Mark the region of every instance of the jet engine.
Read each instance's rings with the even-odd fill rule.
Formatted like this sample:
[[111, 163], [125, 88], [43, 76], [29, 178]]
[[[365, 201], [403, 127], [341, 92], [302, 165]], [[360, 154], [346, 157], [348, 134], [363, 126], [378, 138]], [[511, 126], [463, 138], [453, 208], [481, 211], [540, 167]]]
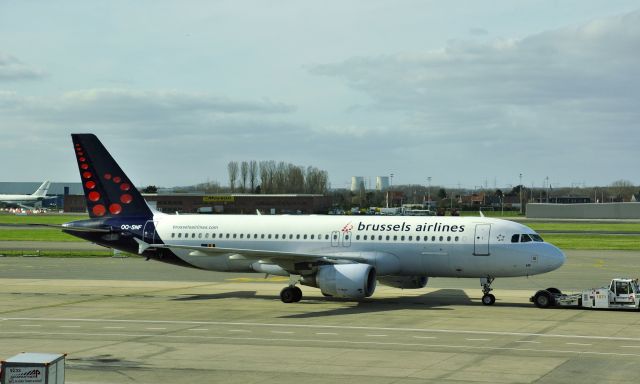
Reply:
[[405, 289], [418, 289], [423, 288], [427, 285], [428, 277], [424, 276], [415, 275], [413, 276], [386, 276], [379, 278], [380, 283], [389, 286], [396, 288]]
[[318, 287], [324, 295], [342, 298], [358, 299], [371, 296], [375, 290], [376, 284], [376, 271], [374, 267], [367, 264], [338, 264], [336, 265], [324, 265], [319, 267], [315, 279], [314, 286]]

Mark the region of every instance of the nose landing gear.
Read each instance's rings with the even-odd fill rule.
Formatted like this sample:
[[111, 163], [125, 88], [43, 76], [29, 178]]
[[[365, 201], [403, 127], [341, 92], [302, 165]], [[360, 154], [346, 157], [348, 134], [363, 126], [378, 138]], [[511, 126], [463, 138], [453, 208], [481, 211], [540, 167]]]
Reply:
[[490, 293], [493, 289], [491, 288], [491, 284], [494, 280], [496, 278], [489, 276], [488, 276], [484, 278], [480, 278], [480, 285], [481, 283], [483, 293], [482, 302], [485, 305], [492, 305], [494, 304], [496, 299], [494, 295]]

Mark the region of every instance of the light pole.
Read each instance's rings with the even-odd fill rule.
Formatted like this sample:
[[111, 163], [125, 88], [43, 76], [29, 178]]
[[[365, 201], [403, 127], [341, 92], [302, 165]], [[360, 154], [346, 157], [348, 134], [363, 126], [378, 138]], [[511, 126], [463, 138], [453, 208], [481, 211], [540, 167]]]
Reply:
[[430, 192], [431, 186], [431, 181], [432, 177], [428, 176], [430, 177], [427, 177], [428, 181], [428, 207], [430, 211], [431, 205], [431, 190]]
[[524, 213], [523, 212], [522, 195], [522, 187], [523, 189], [522, 182], [522, 173], [520, 173], [519, 176], [520, 181], [519, 192], [520, 210], [520, 214]]

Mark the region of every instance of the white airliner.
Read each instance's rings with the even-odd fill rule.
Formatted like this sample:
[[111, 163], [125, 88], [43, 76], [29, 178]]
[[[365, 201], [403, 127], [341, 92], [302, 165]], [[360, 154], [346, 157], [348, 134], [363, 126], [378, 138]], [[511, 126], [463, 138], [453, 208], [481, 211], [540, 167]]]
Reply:
[[281, 291], [281, 300], [287, 303], [301, 301], [302, 293], [297, 284], [319, 288], [325, 296], [359, 299], [373, 295], [377, 282], [406, 289], [424, 288], [429, 277], [456, 277], [479, 278], [483, 292], [482, 303], [488, 305], [495, 303], [491, 284], [496, 277], [530, 276], [555, 270], [564, 263], [565, 256], [558, 248], [546, 242], [530, 228], [512, 221], [481, 217], [302, 216], [234, 215], [169, 215], [152, 211], [129, 179], [96, 137], [91, 134], [72, 134], [74, 147], [91, 219], [63, 224], [63, 231], [102, 245], [138, 254], [163, 262], [214, 271], [237, 272], [253, 272], [290, 277], [290, 284]]
[[34, 193], [29, 195], [9, 194], [0, 194], [0, 202], [10, 204], [14, 204], [24, 206], [21, 204], [33, 203], [41, 201], [45, 198], [48, 191], [50, 185], [50, 181], [44, 181], [40, 186]]

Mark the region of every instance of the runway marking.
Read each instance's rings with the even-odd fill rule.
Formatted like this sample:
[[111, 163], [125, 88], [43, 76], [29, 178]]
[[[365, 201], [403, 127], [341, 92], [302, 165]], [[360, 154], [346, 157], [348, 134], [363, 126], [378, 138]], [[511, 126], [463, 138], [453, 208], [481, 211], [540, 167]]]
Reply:
[[515, 341], [518, 343], [527, 343], [536, 344], [540, 344], [540, 342], [536, 341]]
[[109, 326], [107, 326], [102, 328], [106, 329], [124, 329], [125, 327]]
[[621, 346], [621, 348], [640, 348], [640, 345], [636, 345], [630, 346], [626, 345], [628, 346]]
[[370, 337], [388, 337], [388, 335], [382, 334], [368, 334], [365, 336]]
[[401, 328], [354, 326], [326, 325], [301, 324], [267, 323], [227, 322], [205, 321], [185, 321], [163, 320], [141, 320], [107, 319], [67, 318], [22, 318], [2, 317], [0, 320], [17, 321], [65, 322], [81, 322], [96, 323], [100, 322], [109, 323], [136, 324], [164, 324], [187, 325], [235, 326], [258, 327], [304, 328], [309, 329], [342, 330], [359, 330], [372, 331], [405, 332], [481, 335], [509, 336], [551, 338], [619, 341], [640, 342], [640, 338], [636, 337], [598, 336], [582, 335], [554, 334], [511, 332], [468, 330], [438, 329], [424, 328]]
[[208, 329], [199, 328], [196, 328], [192, 329], [188, 329], [188, 331], [208, 331]]
[[471, 341], [489, 341], [492, 339], [476, 338], [467, 338], [464, 340]]
[[640, 354], [632, 353], [606, 352], [553, 349], [518, 348], [510, 347], [473, 346], [465, 345], [433, 344], [365, 341], [330, 340], [320, 339], [293, 339], [281, 338], [247, 337], [214, 336], [198, 335], [166, 335], [135, 333], [92, 333], [70, 332], [54, 332], [22, 331], [6, 332], [0, 331], [0, 334], [9, 335], [22, 335], [75, 336], [125, 337], [134, 338], [147, 337], [152, 338], [157, 337], [161, 337], [165, 339], [189, 339], [212, 340], [258, 341], [265, 342], [319, 343], [322, 344], [338, 344], [361, 345], [386, 346], [403, 346], [475, 350], [509, 351], [532, 352], [560, 353], [582, 355], [607, 356], [636, 357], [640, 358]]
[[29, 325], [28, 325], [23, 324], [19, 326], [23, 327], [42, 327], [42, 325]]
[[292, 331], [270, 331], [271, 333], [278, 334], [294, 334], [294, 332]]
[[247, 330], [241, 330], [234, 329], [230, 330], [227, 331], [231, 332], [246, 333], [250, 333], [253, 331]]
[[419, 339], [435, 339], [438, 337], [430, 336], [413, 336], [414, 338]]
[[58, 327], [62, 328], [81, 328], [81, 326], [65, 325], [63, 325]]
[[339, 335], [338, 333], [326, 332], [318, 332], [314, 334], [318, 335]]
[[592, 344], [576, 343], [567, 342], [566, 344], [568, 345], [585, 346], [591, 346]]
[[157, 328], [146, 328], [144, 329], [151, 330], [165, 330], [168, 328], [163, 328], [159, 327]]

